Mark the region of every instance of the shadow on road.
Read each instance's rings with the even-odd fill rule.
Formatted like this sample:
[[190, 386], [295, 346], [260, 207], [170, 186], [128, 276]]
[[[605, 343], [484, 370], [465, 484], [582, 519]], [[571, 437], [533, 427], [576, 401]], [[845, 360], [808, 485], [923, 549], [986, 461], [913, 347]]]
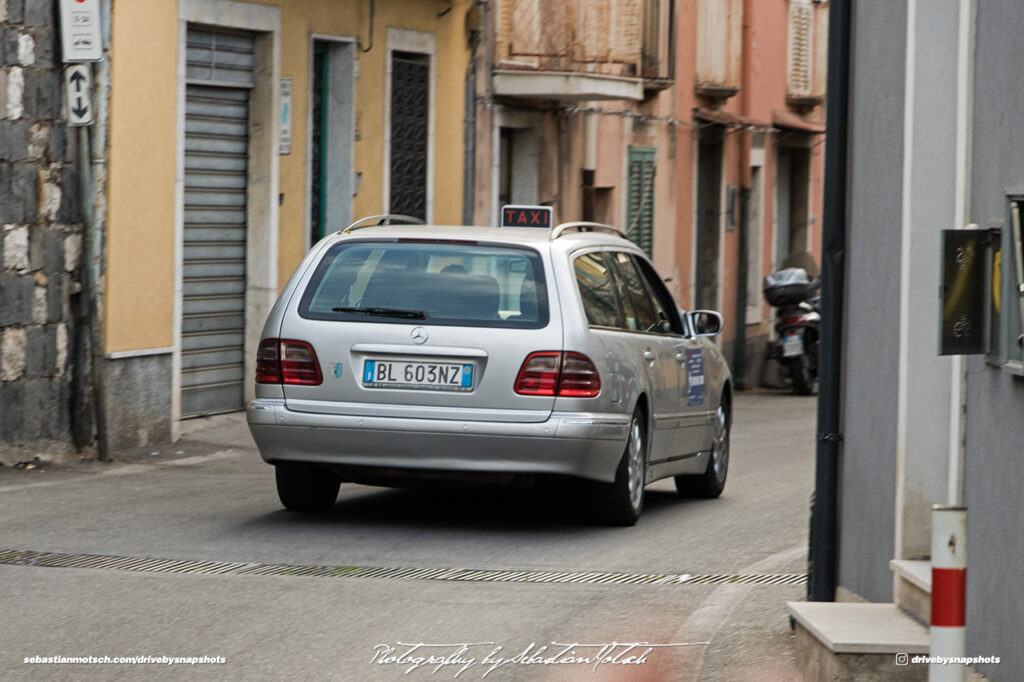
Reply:
[[[310, 529], [342, 526], [349, 530], [391, 528], [414, 529], [477, 530], [543, 533], [560, 533], [567, 529], [591, 528], [595, 531], [613, 530], [594, 521], [583, 492], [571, 484], [519, 489], [478, 489], [441, 487], [426, 489], [387, 489], [343, 484], [341, 498], [331, 511], [323, 514], [299, 513], [280, 509], [252, 519], [245, 525], [272, 526], [296, 526]], [[687, 500], [665, 491], [647, 490], [644, 511], [639, 524], [657, 517], [678, 513], [685, 507], [697, 504], [715, 504], [715, 500]]]

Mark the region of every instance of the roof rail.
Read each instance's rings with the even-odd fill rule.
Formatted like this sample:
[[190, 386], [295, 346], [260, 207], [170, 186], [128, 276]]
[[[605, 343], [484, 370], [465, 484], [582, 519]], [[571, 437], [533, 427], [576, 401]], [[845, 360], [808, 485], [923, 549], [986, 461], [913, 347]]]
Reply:
[[341, 231], [346, 233], [363, 228], [383, 225], [400, 224], [405, 224], [424, 225], [425, 223], [421, 218], [406, 215], [396, 214], [385, 214], [365, 217], [349, 225]]
[[550, 241], [555, 240], [567, 231], [572, 230], [580, 232], [600, 231], [622, 237], [628, 239], [627, 234], [623, 231], [610, 225], [599, 223], [582, 221], [580, 222], [573, 222], [561, 223], [551, 230]]

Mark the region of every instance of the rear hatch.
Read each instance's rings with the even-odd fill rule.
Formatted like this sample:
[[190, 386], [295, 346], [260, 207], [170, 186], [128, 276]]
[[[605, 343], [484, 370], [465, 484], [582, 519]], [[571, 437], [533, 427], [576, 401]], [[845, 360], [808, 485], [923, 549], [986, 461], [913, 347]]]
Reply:
[[561, 315], [555, 299], [547, 294], [552, 276], [543, 254], [533, 247], [461, 240], [405, 239], [345, 240], [328, 249], [303, 288], [297, 292], [282, 323], [281, 338], [308, 342], [314, 350], [323, 379], [319, 385], [284, 385], [287, 408], [297, 411], [365, 416], [517, 422], [540, 422], [550, 417], [554, 397], [516, 394], [515, 385], [522, 362], [531, 352], [562, 349]]

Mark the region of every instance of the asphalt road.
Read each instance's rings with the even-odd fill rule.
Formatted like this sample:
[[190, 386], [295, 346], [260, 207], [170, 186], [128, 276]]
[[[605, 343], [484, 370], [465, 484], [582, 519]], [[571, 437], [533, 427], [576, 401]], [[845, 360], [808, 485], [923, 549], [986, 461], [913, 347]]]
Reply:
[[[562, 490], [410, 491], [344, 485], [334, 512], [320, 516], [286, 513], [275, 498], [273, 470], [258, 458], [240, 413], [187, 423], [190, 432], [174, 446], [119, 454], [114, 464], [89, 463], [29, 470], [0, 469], [0, 562], [4, 550], [198, 562], [176, 567], [164, 564], [53, 568], [22, 554], [0, 564], [0, 679], [183, 679], [274, 680], [292, 677], [314, 680], [473, 679], [508, 680], [790, 680], [798, 678], [784, 602], [802, 598], [806, 587], [791, 578], [806, 571], [808, 502], [813, 484], [815, 400], [777, 392], [759, 392], [737, 397], [729, 481], [720, 500], [680, 500], [668, 480], [649, 486], [645, 513], [635, 528], [593, 527], [573, 497]], [[225, 661], [211, 664], [53, 664], [24, 662], [31, 657], [209, 657]], [[311, 567], [345, 567], [317, 576], [296, 575]], [[222, 574], [204, 573], [212, 562], [235, 562]], [[764, 576], [765, 584], [734, 576]]]

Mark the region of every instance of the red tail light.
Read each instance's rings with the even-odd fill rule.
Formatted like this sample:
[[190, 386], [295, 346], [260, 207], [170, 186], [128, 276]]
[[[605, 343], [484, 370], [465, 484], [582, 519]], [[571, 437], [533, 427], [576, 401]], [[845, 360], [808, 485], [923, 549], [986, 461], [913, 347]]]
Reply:
[[582, 354], [574, 352], [541, 351], [532, 353], [525, 359], [518, 374], [515, 385], [515, 392], [524, 395], [578, 397], [596, 397], [600, 392], [601, 384], [598, 372], [591, 360]]
[[533, 352], [525, 359], [517, 376], [515, 387], [516, 393], [527, 395], [554, 396], [557, 388], [562, 355], [559, 351]]
[[558, 395], [568, 397], [595, 397], [600, 393], [601, 385], [599, 374], [592, 361], [585, 355], [573, 352], [568, 352], [564, 354], [559, 382]]
[[260, 343], [257, 358], [256, 383], [265, 383], [297, 385], [318, 385], [322, 383], [322, 377], [315, 352], [309, 343], [302, 341], [282, 339], [266, 339]]
[[278, 339], [264, 339], [260, 344], [258, 349], [256, 365], [256, 384], [278, 384], [282, 383], [280, 368], [278, 349]]
[[281, 370], [283, 383], [301, 385], [318, 385], [322, 383], [322, 377], [316, 355], [311, 345], [303, 341], [281, 340]]

